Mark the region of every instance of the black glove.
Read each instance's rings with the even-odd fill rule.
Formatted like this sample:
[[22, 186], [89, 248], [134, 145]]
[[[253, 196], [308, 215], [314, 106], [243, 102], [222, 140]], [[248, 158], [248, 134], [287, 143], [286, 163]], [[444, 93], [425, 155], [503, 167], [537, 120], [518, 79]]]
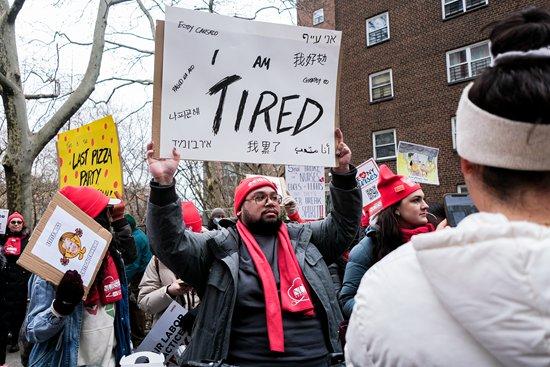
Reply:
[[84, 290], [82, 279], [78, 272], [74, 270], [68, 270], [64, 275], [57, 288], [55, 299], [53, 303], [54, 310], [60, 314], [65, 316], [70, 314], [83, 298]]

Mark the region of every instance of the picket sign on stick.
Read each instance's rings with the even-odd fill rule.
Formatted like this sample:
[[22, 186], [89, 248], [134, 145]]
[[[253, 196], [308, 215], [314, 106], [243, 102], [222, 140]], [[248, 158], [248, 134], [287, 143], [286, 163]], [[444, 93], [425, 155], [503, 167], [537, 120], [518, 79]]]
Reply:
[[307, 166], [287, 165], [285, 168], [285, 176], [289, 193], [295, 199], [300, 217], [307, 220], [314, 220], [324, 218], [326, 213], [325, 202], [325, 172], [324, 167], [316, 166]]
[[153, 115], [153, 140], [157, 148], [155, 153], [161, 157], [169, 157], [173, 148], [177, 148], [184, 159], [196, 160], [327, 166], [336, 166], [334, 130], [337, 125], [337, 101], [338, 71], [341, 35], [339, 31], [265, 23], [170, 7], [166, 7], [166, 23], [157, 23]]
[[115, 192], [123, 195], [123, 185], [122, 168], [118, 135], [116, 125], [111, 115], [105, 117], [82, 126], [59, 134], [56, 144], [58, 156], [59, 172], [59, 187], [72, 186], [92, 186], [111, 198], [115, 198]]
[[112, 237], [111, 233], [105, 229], [64, 196], [60, 193], [56, 193], [49, 204], [29, 240], [28, 244], [18, 260], [17, 264], [57, 286], [67, 270], [76, 270], [81, 276], [85, 290], [84, 299], [85, 299], [105, 255]]

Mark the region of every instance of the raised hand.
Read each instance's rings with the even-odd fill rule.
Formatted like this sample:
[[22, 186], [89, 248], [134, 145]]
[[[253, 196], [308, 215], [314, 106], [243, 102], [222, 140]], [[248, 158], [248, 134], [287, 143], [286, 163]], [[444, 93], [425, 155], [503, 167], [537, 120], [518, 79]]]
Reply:
[[114, 222], [115, 221], [121, 219], [124, 217], [125, 209], [125, 204], [123, 200], [122, 201], [122, 196], [117, 192], [115, 192], [115, 194], [116, 198], [120, 200], [120, 203], [114, 205], [111, 211], [111, 215]]
[[351, 161], [351, 151], [348, 146], [344, 143], [343, 134], [339, 128], [335, 129], [336, 147], [336, 154], [338, 166], [333, 170], [337, 173], [347, 173], [350, 169], [349, 165]]
[[295, 213], [297, 209], [297, 205], [295, 199], [290, 195], [288, 191], [286, 191], [286, 195], [283, 199], [283, 204], [285, 208], [287, 215], [291, 215]]
[[150, 142], [147, 146], [147, 150], [146, 155], [150, 173], [151, 173], [155, 181], [162, 185], [168, 185], [172, 183], [175, 172], [176, 173], [179, 163], [180, 159], [180, 155], [174, 147], [172, 153], [172, 157], [164, 159], [165, 158], [158, 159], [153, 157], [154, 153], [154, 143]]

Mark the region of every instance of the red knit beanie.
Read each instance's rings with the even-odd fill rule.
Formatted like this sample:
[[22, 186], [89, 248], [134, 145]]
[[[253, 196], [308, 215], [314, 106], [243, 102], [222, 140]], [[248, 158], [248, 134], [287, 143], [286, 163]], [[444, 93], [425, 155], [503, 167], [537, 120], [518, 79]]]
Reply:
[[184, 223], [185, 227], [190, 229], [194, 232], [200, 233], [202, 229], [202, 218], [199, 212], [194, 203], [189, 201], [186, 201], [181, 203], [182, 218]]
[[377, 186], [379, 192], [381, 196], [382, 210], [402, 200], [412, 193], [422, 188], [420, 185], [401, 175], [396, 175], [385, 165], [381, 165], [379, 168], [379, 174]]
[[272, 182], [264, 177], [258, 176], [254, 176], [247, 178], [243, 179], [235, 189], [234, 202], [234, 209], [235, 213], [238, 213], [246, 197], [250, 192], [262, 187], [267, 186], [277, 190], [276, 185]]
[[20, 213], [16, 212], [14, 212], [8, 217], [8, 221], [6, 222], [10, 223], [12, 219], [16, 219], [14, 218], [20, 219], [23, 223], [23, 225], [25, 225], [25, 221], [23, 217]]
[[77, 187], [73, 186], [67, 186], [58, 191], [77, 206], [88, 215], [93, 218], [97, 217], [107, 206], [109, 202], [109, 198], [100, 191], [92, 187], [82, 186]]

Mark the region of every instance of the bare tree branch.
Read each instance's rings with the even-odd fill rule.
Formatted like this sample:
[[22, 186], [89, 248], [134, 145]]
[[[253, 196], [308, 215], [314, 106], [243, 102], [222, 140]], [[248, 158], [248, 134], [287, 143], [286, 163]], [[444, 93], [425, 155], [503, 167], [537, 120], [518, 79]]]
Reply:
[[99, 75], [105, 41], [104, 39], [109, 9], [111, 5], [130, 0], [124, 0], [112, 1], [108, 3], [104, 0], [100, 0], [97, 15], [93, 38], [93, 44], [88, 65], [83, 78], [76, 89], [41, 129], [32, 136], [31, 153], [31, 157], [36, 157], [46, 144], [52, 139], [67, 120], [81, 107], [91, 94], [95, 88], [95, 83]]
[[248, 17], [240, 16], [236, 14], [233, 16], [236, 18], [247, 20], [253, 20], [257, 18], [258, 14], [264, 11], [269, 9], [273, 9], [277, 11], [280, 14], [286, 11], [292, 9], [290, 8], [285, 8], [281, 9], [275, 6], [266, 6], [256, 10], [254, 15], [252, 17]]
[[104, 41], [108, 44], [114, 45], [120, 47], [125, 48], [136, 51], [138, 52], [147, 54], [152, 55], [154, 54], [154, 51], [147, 50], [141, 49], [131, 46], [107, 40], [108, 41]]
[[17, 16], [22, 7], [25, 2], [25, 0], [15, 0], [14, 2], [7, 13], [6, 18], [7, 23], [12, 24], [14, 23]]
[[153, 19], [149, 11], [146, 9], [141, 0], [136, 0], [136, 1], [142, 12], [143, 12], [147, 19], [149, 23], [150, 28], [152, 37], [154, 38], [155, 36], [155, 24]]
[[0, 74], [0, 85], [3, 89], [3, 93], [7, 93], [14, 94], [21, 92], [20, 88], [3, 74], [1, 72]]
[[25, 95], [25, 99], [29, 100], [46, 99], [56, 98], [59, 97], [59, 93], [54, 93], [56, 94], [35, 94]]

